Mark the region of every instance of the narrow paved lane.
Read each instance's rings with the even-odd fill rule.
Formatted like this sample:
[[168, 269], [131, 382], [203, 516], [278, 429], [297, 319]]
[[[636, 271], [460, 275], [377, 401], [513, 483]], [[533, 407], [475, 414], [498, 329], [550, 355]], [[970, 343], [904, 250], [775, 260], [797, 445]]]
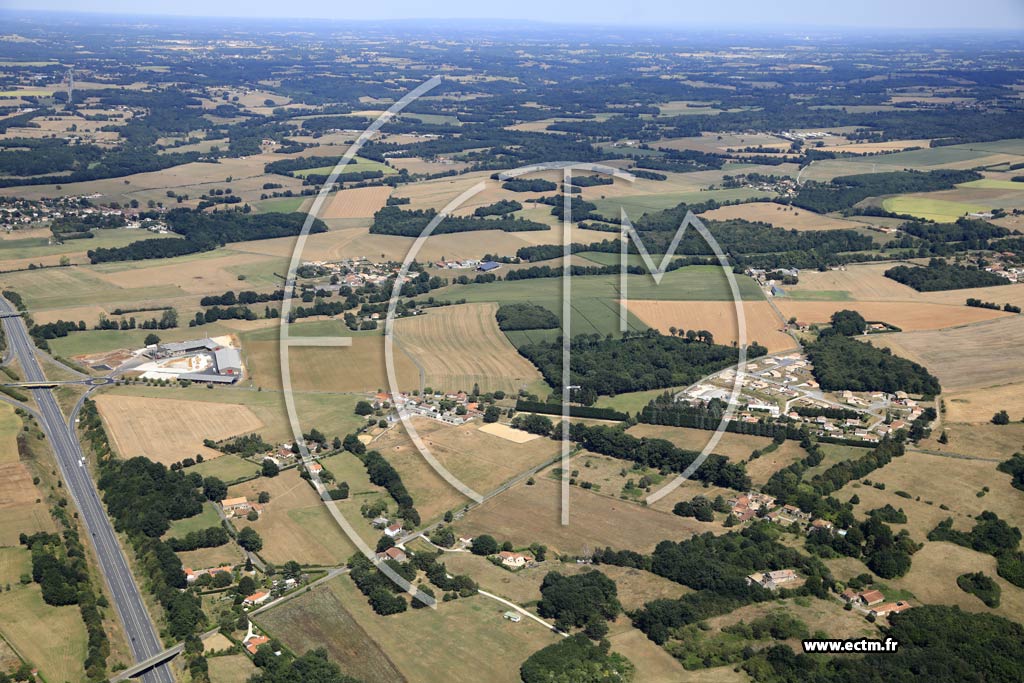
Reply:
[[[66, 423], [51, 389], [31, 389], [39, 407], [40, 424], [55, 454], [65, 486], [71, 495], [95, 550], [114, 605], [129, 638], [129, 645], [136, 661], [143, 661], [164, 649], [155, 629], [110, 522], [84, 462], [84, 457], [72, 426]], [[7, 342], [29, 382], [44, 382], [46, 378], [36, 356], [35, 347], [20, 316], [3, 317]], [[168, 666], [163, 665], [144, 675], [142, 679], [148, 683], [173, 683], [174, 678]], [[0, 313], [15, 313], [14, 307], [0, 296]]]

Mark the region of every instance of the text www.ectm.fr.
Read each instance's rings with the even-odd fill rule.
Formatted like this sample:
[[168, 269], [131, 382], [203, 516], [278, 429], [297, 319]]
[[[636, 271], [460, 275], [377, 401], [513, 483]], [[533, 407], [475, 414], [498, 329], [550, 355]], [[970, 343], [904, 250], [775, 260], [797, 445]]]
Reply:
[[824, 639], [802, 640], [804, 653], [894, 653], [898, 650], [899, 642], [889, 637], [883, 640], [862, 638], [854, 639]]

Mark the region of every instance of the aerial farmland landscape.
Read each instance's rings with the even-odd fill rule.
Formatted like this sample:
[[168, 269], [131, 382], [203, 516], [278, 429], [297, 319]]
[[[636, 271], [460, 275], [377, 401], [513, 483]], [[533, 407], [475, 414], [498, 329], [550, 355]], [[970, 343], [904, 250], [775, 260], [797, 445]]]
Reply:
[[132, 4], [109, 0], [0, 4], [0, 681], [195, 683], [879, 683], [1015, 683], [1024, 677], [1024, 6], [1017, 0], [722, 3], [704, 8], [657, 0], [637, 6], [577, 2], [479, 6], [464, 0], [351, 7], [316, 0], [296, 8], [261, 0]]

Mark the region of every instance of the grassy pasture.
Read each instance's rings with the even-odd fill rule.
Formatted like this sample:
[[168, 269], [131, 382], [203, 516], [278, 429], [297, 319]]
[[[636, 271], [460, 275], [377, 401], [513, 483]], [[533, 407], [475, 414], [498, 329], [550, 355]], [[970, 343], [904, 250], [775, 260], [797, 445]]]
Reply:
[[86, 631], [77, 606], [52, 607], [43, 602], [41, 591], [37, 583], [25, 586], [15, 585], [12, 590], [0, 596], [0, 632], [7, 641], [49, 681], [81, 681], [86, 679], [82, 663], [86, 655]]
[[922, 195], [905, 195], [883, 199], [883, 208], [888, 211], [916, 216], [939, 222], [953, 222], [958, 218], [970, 213], [983, 212], [988, 210], [988, 206], [930, 198]]
[[202, 513], [189, 518], [173, 521], [166, 535], [169, 537], [183, 537], [189, 532], [202, 530], [214, 526], [220, 526], [221, 523], [214, 503], [210, 502], [206, 502], [203, 506]]
[[[277, 565], [293, 559], [303, 563], [326, 565], [337, 565], [343, 563], [357, 550], [335, 521], [318, 495], [306, 481], [301, 479], [296, 469], [282, 471], [277, 477], [263, 477], [230, 487], [229, 496], [245, 496], [254, 501], [260, 491], [269, 491], [271, 498], [259, 520], [251, 523], [243, 517], [232, 520], [237, 529], [250, 526], [260, 533], [264, 543], [261, 555]], [[351, 500], [338, 502], [348, 516], [358, 516], [358, 505]]]
[[210, 680], [216, 683], [246, 683], [257, 671], [249, 657], [243, 654], [221, 656], [208, 658], [208, 664]]

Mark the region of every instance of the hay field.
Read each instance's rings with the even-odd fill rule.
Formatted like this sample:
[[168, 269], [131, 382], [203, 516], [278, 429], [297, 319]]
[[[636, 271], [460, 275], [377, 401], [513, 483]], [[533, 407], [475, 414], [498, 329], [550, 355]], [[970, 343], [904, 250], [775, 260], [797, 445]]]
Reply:
[[[297, 469], [282, 471], [277, 477], [263, 477], [230, 487], [228, 496], [245, 496], [254, 501], [260, 491], [268, 491], [272, 497], [258, 521], [250, 522], [243, 517], [232, 520], [238, 530], [247, 526], [253, 527], [263, 539], [262, 557], [278, 565], [293, 559], [301, 563], [317, 565], [338, 565], [343, 563], [357, 550], [335, 521], [319, 496], [299, 474]], [[345, 517], [358, 520], [360, 504], [350, 499], [337, 502]]]
[[779, 297], [774, 302], [785, 318], [795, 317], [802, 323], [827, 323], [834, 312], [841, 310], [855, 310], [870, 321], [883, 321], [897, 326], [905, 331], [935, 330], [996, 319], [1008, 318], [1013, 315], [1000, 311], [957, 305], [926, 303], [892, 302], [800, 301]]
[[949, 330], [933, 330], [880, 335], [872, 340], [876, 345], [890, 348], [893, 352], [923, 364], [938, 377], [945, 391], [1003, 385], [1008, 377], [1020, 377], [1024, 371], [1024, 356], [1019, 351], [1019, 341], [1024, 333], [1024, 316], [1015, 315]]
[[[917, 601], [930, 604], [957, 605], [966, 611], [994, 613], [1019, 623], [1024, 622], [1024, 590], [1011, 584], [996, 573], [996, 558], [955, 544], [943, 542], [926, 542], [924, 548], [913, 555], [910, 571], [902, 577], [887, 582], [891, 587], [912, 592]], [[989, 608], [976, 597], [961, 590], [956, 583], [956, 578], [963, 573], [980, 571], [994, 580], [1001, 589], [1000, 607], [993, 609]]]
[[204, 257], [189, 256], [176, 259], [161, 260], [158, 265], [132, 263], [126, 267], [124, 263], [93, 269], [97, 277], [119, 288], [129, 290], [126, 295], [131, 296], [130, 290], [141, 287], [166, 286], [175, 286], [186, 292], [195, 294], [210, 293], [221, 293], [239, 288], [238, 274], [240, 269], [262, 266], [283, 270], [286, 265], [283, 261], [253, 254], [235, 254], [218, 251]]
[[33, 477], [27, 466], [20, 461], [16, 438], [21, 429], [22, 422], [9, 404], [4, 403], [0, 405], [0, 546], [18, 546], [20, 532], [50, 531], [54, 527], [45, 502], [35, 502], [42, 497], [32, 481]]
[[[629, 300], [628, 309], [648, 326], [659, 330], [667, 335], [671, 326], [681, 329], [709, 330], [714, 336], [716, 343], [727, 345], [738, 340], [738, 321], [734, 302], [724, 301], [669, 301]], [[783, 325], [767, 301], [742, 302], [745, 319], [745, 332], [748, 344], [756, 341], [767, 348], [770, 353], [798, 347], [798, 343], [782, 330]]]
[[[306, 392], [353, 392], [376, 391], [388, 386], [385, 361], [383, 336], [354, 336], [351, 347], [293, 347], [290, 352], [292, 386], [295, 390]], [[279, 362], [279, 343], [275, 341], [255, 341], [248, 344], [247, 358], [254, 382], [261, 387], [277, 389], [281, 388], [281, 372]], [[394, 356], [399, 390], [420, 389], [419, 374], [412, 360], [400, 349], [396, 347]]]
[[264, 424], [248, 407], [235, 404], [223, 404], [171, 399], [134, 397], [111, 394], [103, 394], [96, 397], [96, 404], [106, 424], [115, 447], [122, 456], [128, 458], [143, 455], [156, 462], [167, 464], [202, 453], [205, 458], [217, 458], [221, 452], [203, 446], [203, 439], [217, 440], [259, 430]]
[[395, 322], [395, 337], [398, 344], [424, 372], [427, 385], [448, 391], [471, 390], [476, 383], [484, 391], [502, 390], [514, 393], [541, 378], [539, 371], [518, 353], [499, 328], [494, 316], [499, 306], [495, 303], [477, 303], [428, 309], [424, 315], [400, 319]]
[[[485, 494], [517, 475], [557, 455], [559, 446], [556, 442], [548, 440], [528, 443], [514, 443], [479, 430], [479, 424], [472, 422], [457, 427], [427, 418], [413, 417], [413, 426], [434, 457], [457, 478], [481, 494]], [[423, 519], [431, 519], [467, 500], [437, 474], [416, 447], [402, 427], [395, 427], [368, 445], [369, 450], [378, 450], [398, 471], [414, 499]]]
[[348, 218], [371, 218], [375, 212], [382, 208], [391, 192], [392, 187], [384, 185], [341, 190], [334, 194], [328, 204], [320, 213], [320, 218], [325, 219]]
[[849, 220], [820, 214], [804, 209], [789, 207], [773, 202], [754, 202], [743, 204], [725, 206], [700, 214], [700, 218], [719, 221], [739, 219], [755, 222], [764, 222], [779, 228], [802, 230], [829, 230], [862, 228], [864, 224]]
[[[1002, 461], [1014, 453], [1021, 452], [1024, 441], [1024, 423], [1016, 421], [1008, 425], [994, 425], [988, 421], [997, 410], [1010, 407], [1011, 419], [1022, 413], [1013, 411], [1013, 405], [995, 404], [991, 408], [984, 423], [965, 423], [945, 421], [941, 429], [947, 433], [948, 444], [938, 443], [938, 434], [933, 433], [932, 438], [922, 444], [928, 451], [947, 452], [954, 454], [966, 453], [971, 456]], [[950, 402], [948, 398], [944, 397], [946, 404]], [[999, 477], [1008, 475], [995, 475]]]
[[947, 422], [960, 423], [987, 423], [998, 410], [1007, 410], [1012, 419], [1024, 419], [1024, 384], [1016, 383], [1003, 384], [1005, 385], [987, 387], [980, 389], [969, 389], [949, 391], [944, 392], [944, 417]]
[[473, 536], [488, 532], [503, 541], [508, 539], [517, 547], [527, 546], [539, 539], [545, 539], [551, 553], [580, 554], [586, 549], [608, 546], [650, 553], [659, 541], [667, 539], [681, 540], [706, 531], [717, 531], [722, 526], [714, 523], [703, 523], [621, 500], [610, 501], [608, 497], [592, 493], [577, 487], [570, 487], [569, 511], [570, 521], [568, 527], [561, 524], [560, 484], [544, 476], [538, 476], [532, 486], [519, 484], [475, 509], [454, 525], [458, 534]]

